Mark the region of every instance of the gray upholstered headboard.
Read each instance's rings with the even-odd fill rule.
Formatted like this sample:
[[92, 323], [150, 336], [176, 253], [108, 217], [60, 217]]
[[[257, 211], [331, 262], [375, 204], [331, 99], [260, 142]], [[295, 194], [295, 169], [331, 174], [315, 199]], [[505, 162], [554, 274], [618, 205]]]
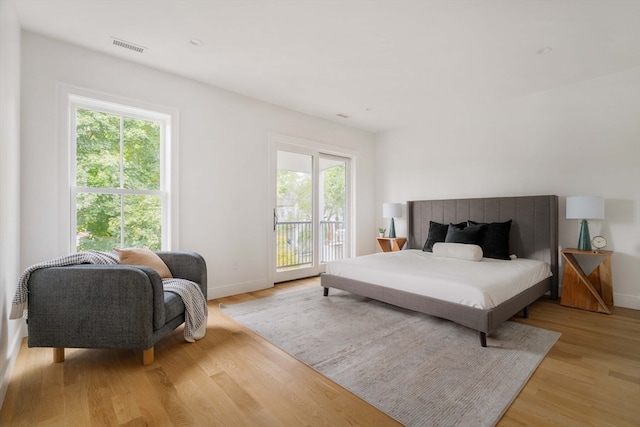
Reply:
[[422, 249], [428, 235], [430, 221], [446, 224], [471, 220], [479, 222], [502, 222], [512, 220], [510, 235], [510, 251], [519, 257], [541, 260], [549, 263], [553, 274], [551, 294], [553, 298], [557, 298], [558, 288], [558, 197], [554, 195], [534, 196], [437, 200], [411, 201], [407, 202], [408, 228], [408, 249]]

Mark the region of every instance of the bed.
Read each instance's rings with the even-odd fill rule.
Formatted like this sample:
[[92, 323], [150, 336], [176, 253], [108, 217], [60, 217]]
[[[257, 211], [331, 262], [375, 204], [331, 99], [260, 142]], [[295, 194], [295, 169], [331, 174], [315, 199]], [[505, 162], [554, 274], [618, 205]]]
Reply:
[[[554, 301], [558, 296], [558, 199], [556, 195], [536, 196], [435, 200], [407, 201], [407, 250], [422, 250], [428, 237], [431, 222], [442, 224], [458, 224], [469, 220], [481, 223], [502, 223], [511, 220], [509, 235], [509, 250], [520, 259], [538, 260], [548, 265], [550, 276], [536, 282], [503, 301], [489, 307], [475, 307], [413, 292], [402, 286], [402, 276], [383, 285], [361, 277], [347, 277], [337, 274], [331, 274], [331, 269], [320, 277], [324, 295], [328, 297], [330, 288], [339, 289], [408, 309], [450, 320], [478, 331], [482, 347], [487, 347], [487, 336], [502, 323], [522, 311], [526, 317], [528, 305], [547, 293]], [[353, 262], [360, 262], [362, 257], [356, 257]]]

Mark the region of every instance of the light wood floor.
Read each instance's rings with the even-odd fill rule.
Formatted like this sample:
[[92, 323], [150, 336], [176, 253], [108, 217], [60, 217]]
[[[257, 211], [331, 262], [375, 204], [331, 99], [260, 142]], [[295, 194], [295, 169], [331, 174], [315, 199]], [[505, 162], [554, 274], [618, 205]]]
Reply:
[[[211, 301], [208, 332], [205, 339], [192, 344], [184, 343], [181, 327], [156, 346], [154, 364], [145, 367], [140, 362], [141, 355], [131, 351], [67, 349], [65, 363], [53, 364], [51, 349], [32, 348], [22, 345], [0, 415], [1, 426], [171, 426], [175, 425], [196, 426], [398, 426], [395, 421], [246, 329], [220, 312], [218, 303], [231, 304], [290, 291], [302, 286], [319, 286], [318, 278], [280, 284], [273, 289]], [[540, 301], [531, 306], [529, 318], [516, 321], [561, 332], [561, 337], [500, 421], [499, 426], [548, 425], [575, 426], [640, 426], [640, 311], [616, 308], [611, 316], [562, 307], [555, 302]]]

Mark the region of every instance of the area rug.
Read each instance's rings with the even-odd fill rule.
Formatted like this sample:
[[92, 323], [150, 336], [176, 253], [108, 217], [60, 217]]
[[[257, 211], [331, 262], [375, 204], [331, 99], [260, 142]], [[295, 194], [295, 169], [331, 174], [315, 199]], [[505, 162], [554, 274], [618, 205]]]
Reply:
[[480, 347], [478, 332], [451, 322], [332, 289], [329, 297], [322, 297], [322, 287], [298, 290], [244, 303], [221, 307], [222, 311], [272, 343], [352, 392], [406, 426], [491, 426], [496, 424], [561, 334], [507, 320], [487, 341], [488, 347]]

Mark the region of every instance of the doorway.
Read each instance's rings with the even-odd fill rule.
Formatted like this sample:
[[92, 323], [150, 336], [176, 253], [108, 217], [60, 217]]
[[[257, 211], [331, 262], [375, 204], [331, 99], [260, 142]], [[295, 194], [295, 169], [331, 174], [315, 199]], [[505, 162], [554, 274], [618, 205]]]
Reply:
[[324, 267], [327, 262], [348, 256], [350, 249], [350, 163], [350, 159], [303, 147], [278, 144], [276, 148], [275, 201], [273, 212], [273, 225], [275, 252], [274, 283], [318, 275], [324, 271]]

